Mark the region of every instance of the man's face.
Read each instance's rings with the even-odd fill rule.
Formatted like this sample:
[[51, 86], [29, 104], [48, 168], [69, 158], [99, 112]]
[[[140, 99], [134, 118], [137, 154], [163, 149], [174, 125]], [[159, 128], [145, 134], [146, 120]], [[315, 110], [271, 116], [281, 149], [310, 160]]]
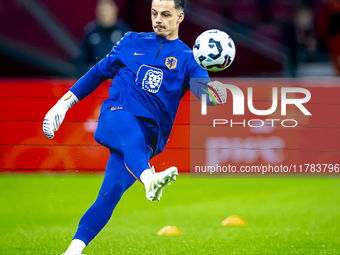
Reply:
[[117, 22], [118, 8], [115, 4], [111, 3], [107, 3], [103, 2], [103, 3], [98, 4], [96, 8], [96, 18], [99, 24], [103, 26], [104, 27], [110, 27], [114, 25]]
[[172, 40], [177, 39], [178, 35], [178, 29], [180, 24], [184, 18], [184, 14], [182, 10], [177, 10], [173, 7], [175, 5], [173, 0], [153, 0], [152, 5], [151, 12], [151, 16], [153, 28], [156, 35], [162, 37]]

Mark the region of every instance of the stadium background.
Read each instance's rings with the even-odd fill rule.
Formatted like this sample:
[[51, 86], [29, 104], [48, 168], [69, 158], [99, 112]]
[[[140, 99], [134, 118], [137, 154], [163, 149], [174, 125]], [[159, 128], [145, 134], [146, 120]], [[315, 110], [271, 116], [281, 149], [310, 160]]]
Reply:
[[[18, 0], [14, 1], [2, 0], [0, 6], [0, 40], [1, 110], [0, 118], [2, 135], [0, 167], [1, 171], [54, 170], [84, 170], [95, 171], [105, 169], [106, 160], [108, 153], [93, 140], [93, 133], [96, 127], [100, 104], [107, 95], [108, 82], [69, 112], [55, 139], [51, 140], [46, 139], [41, 131], [41, 122], [45, 114], [76, 80], [74, 60], [77, 56], [86, 24], [95, 19], [96, 1], [66, 1]], [[334, 87], [338, 84], [327, 49], [327, 40], [318, 32], [326, 20], [327, 1], [294, 1], [286, 0], [264, 1], [251, 0], [233, 1], [188, 1], [186, 9], [186, 20], [180, 27], [180, 39], [189, 45], [193, 45], [195, 38], [206, 29], [217, 28], [227, 31], [236, 42], [237, 56], [232, 66], [223, 72], [211, 73], [212, 77], [230, 77], [226, 82], [246, 87], [256, 87], [259, 94], [265, 94], [256, 101], [271, 102], [271, 95], [263, 84], [274, 86], [290, 86], [308, 85], [312, 81], [314, 89], [311, 103], [313, 119], [303, 120], [304, 128], [288, 132], [279, 128], [263, 133], [256, 134], [249, 128], [239, 128], [225, 134], [220, 132], [220, 136], [232, 139], [221, 147], [259, 149], [275, 147], [279, 150], [284, 150], [284, 155], [275, 163], [283, 163], [293, 152], [296, 159], [289, 161], [298, 164], [308, 163], [310, 159], [320, 159], [322, 163], [333, 163], [338, 153], [337, 149], [339, 121], [331, 115], [339, 109], [337, 99], [338, 89]], [[152, 163], [162, 168], [173, 164], [178, 166], [181, 171], [189, 171], [189, 120], [189, 92], [182, 101], [171, 137], [164, 153], [155, 158]], [[119, 18], [130, 26], [132, 31], [150, 31], [149, 1], [118, 0]], [[230, 154], [223, 163], [272, 163], [259, 151], [253, 160], [246, 159], [250, 152], [244, 151], [242, 159]], [[258, 137], [270, 140], [273, 136], [281, 141], [281, 145], [257, 142]], [[202, 140], [209, 138], [209, 134], [202, 131]], [[241, 142], [235, 143], [229, 142], [239, 138]], [[250, 139], [255, 142], [246, 142]]]
[[[107, 97], [110, 81], [106, 82], [91, 95], [69, 111], [63, 124], [52, 141], [43, 136], [42, 121], [47, 112], [77, 79], [74, 61], [79, 52], [85, 25], [94, 19], [96, 0], [71, 0], [0, 0], [0, 172], [0, 208], [0, 254], [58, 254], [63, 252], [73, 234], [80, 217], [93, 201], [99, 188], [108, 155], [107, 150], [96, 143], [93, 138], [101, 102]], [[113, 246], [119, 248], [116, 254], [145, 254], [147, 250], [155, 254], [223, 254], [226, 244], [231, 254], [338, 254], [339, 204], [339, 179], [247, 179], [192, 179], [185, 175], [166, 192], [160, 204], [145, 202], [142, 185], [134, 185], [124, 197], [115, 211], [115, 218], [86, 251], [91, 254], [114, 254], [106, 250]], [[256, 133], [253, 129], [236, 127], [233, 132], [220, 129], [213, 134], [201, 131], [200, 143], [196, 143], [197, 148], [205, 151], [206, 141], [216, 139], [215, 147], [230, 148], [230, 153], [224, 154], [218, 159], [220, 164], [247, 165], [272, 163], [273, 156], [278, 156], [279, 162], [296, 164], [315, 163], [339, 164], [339, 146], [339, 80], [332, 65], [326, 37], [320, 32], [327, 23], [326, 0], [214, 0], [187, 0], [186, 18], [180, 28], [180, 39], [190, 46], [202, 31], [213, 28], [224, 30], [232, 36], [237, 47], [236, 59], [229, 69], [211, 76], [227, 78], [228, 83], [238, 85], [243, 89], [253, 86], [258, 99], [254, 106], [269, 108], [271, 100], [270, 87], [275, 86], [305, 86], [311, 90], [312, 98], [307, 107], [314, 116], [303, 119], [303, 126], [290, 131], [277, 127], [265, 133]], [[175, 165], [183, 172], [190, 172], [190, 108], [190, 97], [188, 93], [182, 101], [170, 139], [165, 151], [151, 161], [159, 171], [169, 166]], [[146, 0], [116, 0], [120, 10], [119, 15], [135, 32], [151, 31], [149, 10], [151, 4]], [[239, 214], [249, 222], [247, 228], [228, 230], [216, 227], [223, 219], [232, 214]], [[155, 239], [155, 233], [166, 224], [176, 225], [184, 232], [183, 239]], [[203, 164], [211, 161], [204, 151], [200, 160]], [[138, 247], [134, 247], [131, 240], [139, 240]], [[145, 222], [135, 223], [142, 216]]]

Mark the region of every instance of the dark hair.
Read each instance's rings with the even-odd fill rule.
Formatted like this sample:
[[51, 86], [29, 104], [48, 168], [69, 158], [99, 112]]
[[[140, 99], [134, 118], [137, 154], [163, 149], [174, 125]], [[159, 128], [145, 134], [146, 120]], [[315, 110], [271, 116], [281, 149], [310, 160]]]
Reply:
[[185, 0], [173, 0], [175, 4], [175, 9], [182, 9], [183, 10], [185, 6]]
[[[178, 10], [179, 9], [180, 9], [184, 10], [185, 4], [185, 0], [173, 0], [174, 2], [174, 8]], [[164, 0], [162, 1], [166, 1], [168, 0]]]
[[115, 5], [116, 7], [116, 4], [114, 0], [98, 0], [97, 3], [97, 5], [106, 4]]

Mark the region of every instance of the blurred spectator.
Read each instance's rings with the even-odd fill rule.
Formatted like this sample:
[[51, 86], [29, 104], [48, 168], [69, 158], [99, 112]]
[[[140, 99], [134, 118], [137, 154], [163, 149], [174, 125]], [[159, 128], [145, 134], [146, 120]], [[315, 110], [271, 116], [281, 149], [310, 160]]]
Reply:
[[321, 12], [319, 19], [317, 23], [317, 29], [320, 35], [327, 43], [332, 60], [334, 66], [336, 71], [337, 76], [340, 76], [340, 0], [327, 0], [326, 4]]
[[109, 53], [115, 43], [119, 41], [122, 37], [130, 28], [123, 22], [118, 19], [118, 7], [113, 0], [98, 0], [95, 12], [96, 16], [96, 20], [91, 22], [85, 26], [85, 38], [82, 44], [80, 56], [76, 59], [75, 63], [77, 68], [77, 72], [78, 76], [82, 76], [84, 74], [95, 64]]
[[281, 26], [283, 34], [283, 42], [287, 49], [286, 55], [287, 54], [290, 76], [295, 78], [299, 63], [308, 62], [317, 60], [318, 45], [318, 41], [316, 35], [314, 25], [314, 16], [311, 8], [306, 6], [302, 6], [296, 10], [294, 15], [292, 15], [291, 19], [286, 21], [281, 21]]
[[296, 37], [299, 48], [300, 60], [304, 61], [308, 61], [315, 60], [314, 56], [317, 50], [317, 39], [314, 26], [314, 16], [310, 8], [304, 7], [297, 11], [295, 18]]

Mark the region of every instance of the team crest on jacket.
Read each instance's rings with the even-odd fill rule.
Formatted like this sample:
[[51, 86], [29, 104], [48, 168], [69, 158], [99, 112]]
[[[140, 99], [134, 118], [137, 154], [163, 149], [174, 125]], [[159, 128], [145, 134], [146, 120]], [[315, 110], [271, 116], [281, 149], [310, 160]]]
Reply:
[[177, 66], [177, 59], [174, 57], [169, 57], [167, 58], [166, 58], [165, 62], [166, 66], [170, 69], [175, 69]]
[[137, 74], [136, 83], [141, 85], [143, 89], [149, 92], [153, 93], [157, 93], [162, 83], [163, 77], [163, 71], [160, 69], [153, 67], [145, 65], [142, 65], [139, 69]]

